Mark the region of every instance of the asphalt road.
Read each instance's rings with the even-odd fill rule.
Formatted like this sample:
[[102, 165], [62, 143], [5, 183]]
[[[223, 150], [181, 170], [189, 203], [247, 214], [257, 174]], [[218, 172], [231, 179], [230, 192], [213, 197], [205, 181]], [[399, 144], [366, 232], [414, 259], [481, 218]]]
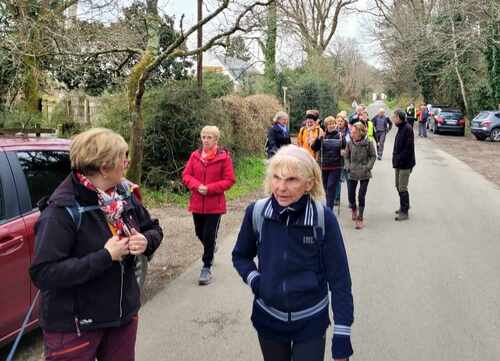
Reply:
[[[500, 236], [500, 190], [466, 165], [442, 151], [426, 139], [416, 138], [417, 165], [410, 179], [411, 220], [399, 224], [393, 220], [398, 203], [390, 157], [394, 132], [389, 135], [385, 159], [376, 163], [368, 191], [365, 219], [366, 227], [362, 231], [355, 230], [349, 216], [343, 189], [340, 219], [348, 252], [352, 277], [356, 319], [353, 329], [354, 360], [375, 361], [383, 360], [402, 361], [438, 360], [443, 361], [471, 360], [500, 361]], [[201, 288], [196, 283], [200, 265], [194, 265], [144, 306], [141, 312], [137, 348], [137, 360], [199, 360], [210, 361], [231, 360], [248, 361], [261, 359], [256, 335], [250, 322], [251, 293], [232, 268], [230, 254], [236, 237], [236, 233], [222, 241], [216, 257], [215, 283]], [[381, 104], [373, 104], [372, 109], [378, 109]], [[328, 351], [325, 359], [332, 359]]]

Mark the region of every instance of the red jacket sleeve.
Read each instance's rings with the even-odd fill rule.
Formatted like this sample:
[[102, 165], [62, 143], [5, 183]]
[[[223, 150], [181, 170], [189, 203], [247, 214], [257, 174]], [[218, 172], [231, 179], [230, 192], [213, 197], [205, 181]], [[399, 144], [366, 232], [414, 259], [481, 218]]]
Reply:
[[202, 184], [199, 180], [194, 177], [193, 156], [194, 152], [190, 157], [184, 169], [182, 179], [183, 177], [183, 182], [190, 191], [197, 191], [198, 187]]
[[232, 187], [236, 180], [235, 178], [232, 160], [228, 153], [228, 155], [224, 162], [223, 169], [223, 175], [221, 180], [207, 184], [207, 195], [216, 194], [221, 194]]

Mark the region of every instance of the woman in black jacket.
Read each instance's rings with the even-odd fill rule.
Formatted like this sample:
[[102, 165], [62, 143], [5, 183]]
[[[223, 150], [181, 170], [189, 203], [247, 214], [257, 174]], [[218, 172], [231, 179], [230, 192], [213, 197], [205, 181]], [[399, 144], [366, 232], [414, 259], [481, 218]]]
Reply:
[[345, 139], [337, 129], [337, 121], [333, 116], [329, 116], [324, 120], [325, 128], [325, 133], [324, 133], [314, 141], [311, 147], [318, 155], [318, 159], [322, 172], [322, 177], [323, 185], [326, 195], [327, 206], [332, 210], [335, 204], [337, 188], [340, 182], [341, 173], [343, 168], [343, 161], [341, 153], [342, 149], [345, 149], [346, 145]]
[[33, 282], [41, 291], [40, 323], [44, 332], [45, 356], [47, 361], [62, 360], [133, 360], [140, 304], [140, 291], [134, 272], [135, 257], [144, 254], [150, 258], [161, 242], [163, 234], [157, 220], [152, 219], [133, 191], [134, 185], [123, 178], [128, 162], [128, 146], [121, 136], [108, 129], [95, 128], [77, 135], [71, 144], [70, 153], [72, 172], [58, 187], [50, 197], [36, 225], [36, 245], [35, 256], [30, 271]]
[[266, 145], [266, 152], [269, 159], [284, 145], [291, 144], [291, 139], [287, 127], [289, 117], [287, 113], [280, 111], [274, 116], [273, 121], [273, 125], [268, 129]]

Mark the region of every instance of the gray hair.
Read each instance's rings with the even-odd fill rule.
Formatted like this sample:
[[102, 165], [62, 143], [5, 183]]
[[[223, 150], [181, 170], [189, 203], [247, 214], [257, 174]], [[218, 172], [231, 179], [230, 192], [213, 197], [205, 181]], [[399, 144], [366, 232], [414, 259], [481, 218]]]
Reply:
[[283, 111], [278, 111], [273, 118], [273, 123], [277, 123], [280, 120], [286, 118], [288, 119], [289, 117], [288, 113], [287, 113]]

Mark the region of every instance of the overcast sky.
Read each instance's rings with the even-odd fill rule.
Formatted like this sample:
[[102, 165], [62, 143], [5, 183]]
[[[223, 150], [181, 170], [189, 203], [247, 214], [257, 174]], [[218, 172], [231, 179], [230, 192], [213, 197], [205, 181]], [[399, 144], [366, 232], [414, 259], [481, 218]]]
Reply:
[[[366, 59], [370, 64], [379, 65], [376, 55], [377, 49], [369, 35], [370, 20], [367, 15], [353, 14], [348, 14], [340, 17], [339, 25], [336, 32], [336, 36], [355, 39], [359, 45], [362, 52], [366, 57]], [[175, 15], [178, 22], [183, 13], [185, 16], [184, 22], [186, 26], [194, 24], [196, 20], [197, 0], [160, 0], [160, 6], [164, 12], [170, 15]], [[359, 0], [358, 8], [365, 9], [369, 0]], [[195, 36], [193, 36], [189, 45], [194, 46]], [[205, 0], [210, 4], [214, 4], [215, 0]]]

